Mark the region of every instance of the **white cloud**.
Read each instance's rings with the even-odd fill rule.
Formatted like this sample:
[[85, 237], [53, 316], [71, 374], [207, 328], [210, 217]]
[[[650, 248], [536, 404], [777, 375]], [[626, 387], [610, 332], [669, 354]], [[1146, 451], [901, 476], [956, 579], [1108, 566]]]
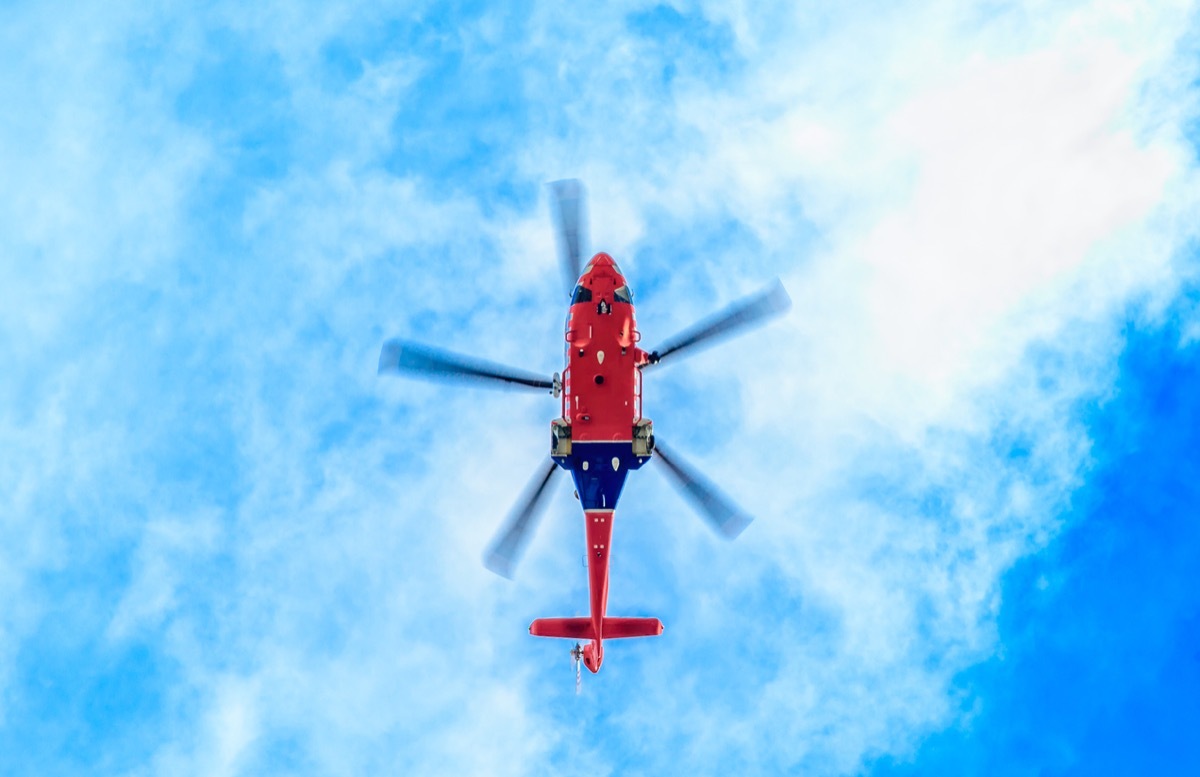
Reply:
[[[1183, 140], [1178, 42], [1188, 8], [1131, 13], [1122, 4], [1007, 5], [990, 15], [942, 5], [875, 16], [831, 7], [800, 16], [789, 6], [678, 9], [716, 27], [712, 47], [628, 35], [613, 13], [537, 8], [527, 23], [494, 14], [467, 24], [439, 43], [460, 54], [465, 72], [482, 61], [507, 70], [518, 108], [515, 133], [451, 186], [404, 162], [397, 121], [420, 122], [421, 46], [366, 56], [346, 88], [323, 86], [318, 70], [329, 42], [351, 40], [388, 20], [345, 5], [174, 22], [172, 16], [122, 18], [91, 49], [84, 28], [57, 25], [60, 39], [81, 50], [87, 78], [70, 72], [31, 81], [25, 92], [58, 112], [25, 114], [24, 154], [7, 154], [26, 180], [54, 182], [7, 195], [0, 212], [18, 262], [1, 266], [0, 352], [18, 357], [49, 350], [58, 360], [31, 361], [21, 390], [7, 389], [0, 438], [24, 454], [0, 466], [17, 517], [5, 525], [6, 546], [34, 549], [0, 568], [8, 602], [29, 601], [38, 571], [66, 563], [85, 540], [71, 529], [106, 526], [89, 540], [127, 548], [130, 576], [114, 597], [108, 638], [148, 641], [179, 665], [156, 765], [180, 773], [249, 773], [284, 752], [297, 770], [538, 774], [585, 763], [591, 772], [619, 772], [633, 764], [701, 769], [741, 761], [763, 771], [851, 772], [947, 723], [957, 706], [953, 675], [995, 650], [999, 581], [1018, 557], [1044, 546], [1085, 474], [1089, 445], [1078, 404], [1105, 394], [1126, 305], [1172, 298], [1178, 278], [1176, 251], [1193, 235], [1196, 180]], [[718, 546], [651, 474], [629, 485], [613, 610], [646, 607], [668, 621], [660, 640], [612, 647], [604, 672], [574, 701], [565, 647], [527, 639], [534, 615], [572, 614], [585, 601], [570, 488], [562, 487], [515, 585], [493, 579], [478, 564], [478, 553], [544, 452], [551, 399], [464, 392], [375, 379], [378, 343], [399, 333], [531, 368], [555, 369], [560, 290], [545, 202], [489, 201], [501, 178], [526, 192], [543, 181], [578, 174], [590, 185], [593, 247], [612, 251], [633, 282], [654, 278], [639, 319], [648, 341], [783, 272], [796, 307], [788, 319], [733, 346], [647, 380], [647, 406], [664, 437], [710, 445], [694, 457], [760, 518], [735, 546]], [[211, 235], [188, 219], [215, 208], [196, 193], [232, 172], [217, 141], [173, 118], [173, 99], [199, 67], [210, 29], [227, 27], [279, 58], [290, 125], [303, 137], [283, 176], [229, 184], [245, 196], [216, 248], [193, 243]], [[173, 65], [145, 83], [119, 65], [130, 25], [146, 24], [179, 44]], [[62, 338], [73, 325], [94, 325], [116, 281], [146, 293], [83, 344]], [[7, 605], [0, 626], [8, 640], [28, 633], [37, 609]], [[217, 488], [187, 469], [190, 462], [231, 480]], [[503, 48], [513, 26], [528, 36], [518, 52]]]
[[219, 536], [219, 516], [201, 513], [184, 518], [152, 520], [144, 526], [141, 543], [133, 562], [134, 576], [117, 606], [108, 627], [108, 638], [115, 640], [127, 639], [142, 629], [160, 627], [163, 617], [181, 608], [180, 587], [187, 587], [186, 577], [202, 576], [201, 565], [195, 561], [209, 562]]
[[[920, 733], [945, 722], [956, 701], [947, 693], [953, 674], [993, 650], [1000, 577], [1018, 557], [1045, 545], [1088, 468], [1089, 442], [1077, 408], [1107, 393], [1120, 347], [1119, 324], [1130, 305], [1173, 296], [1179, 280], [1178, 254], [1194, 235], [1195, 172], [1182, 132], [1178, 85], [1187, 78], [1175, 51], [1187, 8], [1131, 19], [1121, 6], [1077, 5], [1062, 14], [1016, 8], [978, 35], [945, 11], [873, 24], [854, 16], [812, 47], [796, 50], [755, 38], [739, 15], [737, 39], [758, 67], [724, 91], [696, 81], [682, 86], [674, 107], [696, 142], [653, 148], [653, 165], [631, 164], [627, 197], [672, 204], [671, 214], [685, 223], [730, 216], [753, 228], [767, 254], [791, 250], [801, 256], [786, 280], [797, 305], [789, 321], [750, 344], [695, 361], [692, 379], [716, 385], [729, 369], [743, 377], [747, 430], [710, 465], [751, 494], [763, 518], [718, 569], [696, 563], [697, 545], [682, 541], [667, 555], [683, 596], [695, 597], [732, 573], [750, 545], [763, 566], [786, 575], [837, 624], [837, 634], [789, 632], [730, 637], [738, 647], [763, 646], [782, 663], [771, 690], [750, 715], [768, 731], [783, 766], [799, 763], [821, 771], [853, 771], [871, 754], [905, 751]], [[653, 129], [637, 123], [614, 133], [609, 125], [573, 140], [602, 156], [635, 157], [638, 135]], [[700, 730], [730, 722], [727, 711], [706, 706], [704, 694], [684, 687], [676, 701], [678, 716]], [[728, 595], [710, 618], [728, 625], [762, 578], [750, 572], [745, 587], [722, 585]], [[680, 301], [693, 277], [713, 270], [679, 256], [686, 275], [666, 298]], [[817, 229], [817, 240], [806, 239], [796, 204]], [[725, 265], [729, 274], [754, 271], [754, 260]], [[784, 607], [778, 629], [798, 622]], [[716, 737], [715, 750], [735, 746], [728, 737]], [[638, 99], [622, 93], [611, 106]]]

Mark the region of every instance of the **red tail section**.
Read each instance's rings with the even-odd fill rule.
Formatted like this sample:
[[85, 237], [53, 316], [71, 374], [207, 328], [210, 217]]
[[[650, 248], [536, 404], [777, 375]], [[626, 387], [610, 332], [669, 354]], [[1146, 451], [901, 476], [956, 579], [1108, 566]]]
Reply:
[[[588, 549], [587, 554], [589, 582], [590, 616], [585, 618], [551, 618], [535, 620], [530, 627], [530, 633], [535, 636], [564, 638], [590, 641], [580, 654], [573, 652], [594, 673], [598, 672], [603, 660], [603, 639], [657, 636], [663, 632], [662, 622], [655, 618], [635, 618], [605, 617], [608, 591], [608, 563], [611, 544], [613, 509], [585, 509], [585, 523]], [[613, 470], [617, 470], [620, 458], [613, 458]], [[582, 467], [588, 467], [588, 461], [584, 460]]]
[[534, 620], [529, 629], [531, 635], [543, 637], [555, 637], [582, 640], [590, 640], [658, 636], [663, 632], [663, 626], [660, 620], [655, 618], [607, 617], [602, 619], [601, 635], [595, 634], [591, 618], [545, 618]]

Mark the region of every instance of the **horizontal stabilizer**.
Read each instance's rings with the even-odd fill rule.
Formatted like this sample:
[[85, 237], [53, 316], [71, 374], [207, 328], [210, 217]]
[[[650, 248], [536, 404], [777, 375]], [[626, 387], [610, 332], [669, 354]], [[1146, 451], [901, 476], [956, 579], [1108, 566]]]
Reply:
[[543, 618], [535, 620], [530, 626], [530, 635], [545, 637], [555, 637], [577, 639], [594, 639], [591, 618]]
[[663, 625], [658, 618], [606, 617], [603, 621], [603, 637], [607, 639], [655, 636], [661, 635], [663, 631]]
[[[590, 640], [596, 638], [590, 618], [581, 617], [577, 618], [545, 618], [534, 620], [529, 629], [531, 635], [543, 637], [554, 637], [581, 640]], [[601, 638], [608, 639], [656, 636], [662, 633], [664, 627], [658, 618], [607, 617], [603, 619]]]

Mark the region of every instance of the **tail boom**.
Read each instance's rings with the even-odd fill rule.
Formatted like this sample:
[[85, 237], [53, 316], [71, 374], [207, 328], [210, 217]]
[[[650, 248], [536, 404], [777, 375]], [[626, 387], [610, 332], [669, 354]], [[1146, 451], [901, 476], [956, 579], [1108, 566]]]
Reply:
[[[608, 566], [611, 544], [613, 509], [585, 509], [585, 521], [589, 586], [590, 612], [589, 617], [537, 619], [530, 625], [530, 634], [535, 636], [564, 638], [590, 641], [582, 651], [583, 662], [593, 674], [598, 672], [603, 660], [603, 639], [659, 636], [663, 630], [662, 622], [655, 618], [606, 617], [608, 587]], [[618, 466], [618, 459], [613, 458], [614, 468]]]

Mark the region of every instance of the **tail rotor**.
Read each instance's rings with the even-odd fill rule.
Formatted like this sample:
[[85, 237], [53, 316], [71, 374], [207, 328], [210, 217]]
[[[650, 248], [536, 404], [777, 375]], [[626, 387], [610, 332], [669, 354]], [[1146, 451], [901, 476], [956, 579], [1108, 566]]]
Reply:
[[575, 671], [575, 693], [577, 696], [581, 694], [581, 666], [583, 654], [583, 650], [581, 644], [577, 642], [574, 646], [570, 653], [573, 660]]

